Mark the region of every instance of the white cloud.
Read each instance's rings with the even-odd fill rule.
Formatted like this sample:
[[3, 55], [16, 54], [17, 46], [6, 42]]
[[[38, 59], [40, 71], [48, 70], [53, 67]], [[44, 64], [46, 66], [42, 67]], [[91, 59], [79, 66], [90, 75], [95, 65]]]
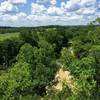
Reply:
[[27, 2], [27, 0], [7, 0], [10, 2], [14, 4], [26, 4]]
[[16, 7], [8, 1], [5, 1], [1, 3], [0, 6], [0, 11], [1, 13], [5, 13], [12, 12], [17, 10], [17, 7]]
[[52, 15], [62, 15], [64, 12], [65, 11], [61, 8], [55, 6], [51, 6], [47, 8], [43, 5], [35, 3], [33, 3], [31, 4], [32, 8], [32, 14], [35, 15], [35, 14], [38, 15], [45, 15], [43, 14], [49, 15], [47, 14]]
[[51, 4], [54, 5], [56, 5], [57, 1], [55, 0], [51, 0]]
[[83, 7], [87, 7], [85, 8], [89, 7], [93, 6], [91, 7], [95, 6], [96, 2], [96, 0], [68, 0], [70, 1], [66, 1], [66, 3], [62, 2], [61, 5], [61, 6], [67, 9], [67, 11], [74, 11], [78, 10]]
[[85, 17], [81, 15], [73, 14], [69, 17], [65, 15], [61, 16], [56, 16], [58, 15], [53, 16], [44, 14], [45, 15], [34, 15], [30, 14], [32, 15], [27, 15], [24, 13], [19, 13], [15, 15], [12, 15], [7, 14], [0, 16], [0, 23], [2, 23], [2, 25], [18, 26], [36, 26], [51, 25], [67, 25], [65, 24], [70, 25], [77, 25], [86, 24], [90, 21], [91, 21], [97, 17], [98, 16], [93, 17], [95, 16], [90, 16], [86, 18]]
[[44, 14], [46, 11], [46, 7], [44, 5], [40, 5], [36, 3], [33, 3], [31, 4], [32, 8], [32, 14]]
[[66, 5], [65, 2], [61, 2], [61, 8], [65, 8]]
[[83, 18], [84, 17], [80, 15], [76, 15], [76, 14], [72, 16], [68, 19], [73, 20], [79, 20]]
[[52, 6], [47, 9], [47, 13], [51, 15], [62, 15], [64, 12], [62, 9], [54, 6]]
[[88, 7], [90, 8], [80, 8], [76, 13], [80, 15], [85, 15], [89, 16], [95, 14], [96, 10], [96, 8]]
[[96, 1], [97, 0], [81, 0], [80, 5], [83, 6], [89, 7], [95, 5]]
[[98, 7], [100, 10], [100, 0], [98, 3]]
[[67, 11], [74, 11], [79, 9], [80, 7], [79, 2], [81, 1], [77, 0], [70, 0], [65, 3], [63, 1], [61, 4], [61, 7], [65, 8]]
[[44, 4], [49, 2], [49, 0], [36, 0], [36, 3], [40, 4]]
[[22, 12], [19, 13], [15, 15], [19, 18], [18, 19], [24, 20], [23, 19], [27, 17], [27, 14]]
[[21, 12], [19, 13], [15, 14], [17, 15], [13, 15], [7, 14], [1, 15], [3, 21], [7, 21], [11, 22], [20, 21], [24, 19], [24, 17], [25, 19], [27, 15], [25, 13]]

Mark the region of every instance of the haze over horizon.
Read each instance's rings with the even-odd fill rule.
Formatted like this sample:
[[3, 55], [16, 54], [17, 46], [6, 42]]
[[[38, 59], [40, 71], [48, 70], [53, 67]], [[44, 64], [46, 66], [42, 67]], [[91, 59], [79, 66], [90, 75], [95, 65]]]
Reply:
[[100, 17], [100, 0], [0, 0], [0, 26], [14, 26], [18, 27], [23, 26], [37, 26], [54, 25], [85, 25], [91, 21], [92, 21], [98, 17]]

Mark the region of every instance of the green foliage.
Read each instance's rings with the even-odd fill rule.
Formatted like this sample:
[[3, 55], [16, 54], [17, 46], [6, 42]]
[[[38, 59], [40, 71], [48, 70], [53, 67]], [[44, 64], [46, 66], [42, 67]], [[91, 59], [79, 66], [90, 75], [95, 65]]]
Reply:
[[56, 100], [71, 100], [73, 99], [68, 99], [71, 97], [72, 93], [71, 89], [67, 86], [65, 86], [63, 90], [64, 91], [60, 91], [50, 90], [48, 91], [46, 96], [44, 96], [44, 100], [49, 100], [47, 99]]
[[34, 51], [32, 50], [34, 50], [32, 46], [29, 44], [27, 43], [25, 44], [21, 47], [18, 55], [17, 56], [17, 61], [22, 62], [26, 62], [32, 64], [33, 63], [34, 55]]
[[[34, 47], [34, 48], [29, 44], [27, 44], [27, 43], [22, 46], [17, 57], [17, 61], [20, 62], [25, 62], [31, 64], [32, 72], [31, 70], [31, 75], [33, 80], [37, 82], [35, 83], [34, 84], [34, 92], [35, 90], [37, 94], [41, 94], [40, 95], [45, 93], [45, 86], [50, 83], [48, 82], [51, 80], [53, 80], [54, 74], [57, 68], [56, 67], [55, 61], [54, 60], [55, 58], [54, 53], [54, 49], [52, 45], [47, 42], [43, 40], [42, 39], [39, 43], [39, 47], [41, 48]], [[39, 90], [42, 88], [43, 89], [44, 87], [44, 91]]]
[[[15, 59], [18, 53], [20, 48], [23, 43], [23, 41], [18, 39], [12, 38], [10, 39], [8, 39], [0, 42], [0, 64], [4, 66], [4, 67], [8, 67], [10, 65], [14, 62], [15, 62]], [[2, 68], [1, 67], [1, 69], [2, 69]]]
[[[37, 33], [31, 33], [33, 32], [29, 29], [22, 29], [19, 35], [19, 38], [26, 42], [26, 43], [30, 43], [32, 46], [36, 46], [37, 45], [37, 41], [36, 41], [38, 38], [39, 37], [35, 34]], [[36, 38], [37, 38], [37, 39], [36, 39]]]
[[19, 33], [8, 33], [4, 34], [0, 34], [0, 41], [2, 41], [13, 38], [18, 38], [19, 37]]
[[[7, 99], [13, 100], [18, 99], [21, 94], [24, 94], [25, 90], [30, 86], [32, 85], [31, 73], [31, 66], [27, 63], [23, 63], [20, 62], [16, 63], [11, 69], [10, 68], [8, 72], [3, 74], [3, 75], [0, 76], [0, 94], [1, 100], [9, 100]], [[27, 90], [26, 92], [28, 92]]]
[[75, 82], [76, 86], [75, 84], [76, 89], [75, 89], [73, 94], [71, 95], [73, 96], [67, 97], [69, 98], [65, 100], [89, 100], [92, 100], [90, 99], [94, 97], [92, 96], [94, 92], [94, 91], [96, 88], [96, 82], [98, 82], [94, 79], [96, 72], [96, 62], [95, 58], [91, 55], [90, 57], [90, 55], [87, 57], [83, 57], [82, 59], [78, 59], [72, 55], [74, 53], [71, 53], [71, 50], [66, 48], [63, 48], [61, 52], [61, 56], [60, 60], [57, 61], [63, 61], [59, 63], [63, 63], [64, 68], [70, 71], [72, 75], [73, 75], [75, 79]]
[[89, 55], [94, 57], [97, 62], [100, 63], [100, 45], [93, 45], [89, 51]]
[[63, 64], [66, 64], [68, 67], [69, 65], [75, 58], [75, 57], [74, 53], [73, 48], [67, 48], [69, 49], [65, 48], [62, 48], [61, 52], [61, 56], [59, 60], [57, 61]]

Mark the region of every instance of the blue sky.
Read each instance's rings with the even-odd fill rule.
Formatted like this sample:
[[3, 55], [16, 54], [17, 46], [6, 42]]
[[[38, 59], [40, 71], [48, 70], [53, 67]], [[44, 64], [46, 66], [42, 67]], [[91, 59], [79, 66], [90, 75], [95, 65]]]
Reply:
[[0, 0], [0, 26], [36, 26], [53, 25], [85, 25], [89, 23], [90, 21], [94, 20], [98, 17], [100, 17], [100, 9], [99, 11], [100, 5], [100, 0]]

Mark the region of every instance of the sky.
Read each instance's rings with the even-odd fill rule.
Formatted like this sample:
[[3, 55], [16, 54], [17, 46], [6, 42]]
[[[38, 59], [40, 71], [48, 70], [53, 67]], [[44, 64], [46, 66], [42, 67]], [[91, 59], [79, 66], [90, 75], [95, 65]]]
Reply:
[[54, 25], [85, 25], [99, 17], [100, 17], [100, 0], [0, 0], [0, 26], [16, 26], [20, 27], [21, 26], [37, 26]]

